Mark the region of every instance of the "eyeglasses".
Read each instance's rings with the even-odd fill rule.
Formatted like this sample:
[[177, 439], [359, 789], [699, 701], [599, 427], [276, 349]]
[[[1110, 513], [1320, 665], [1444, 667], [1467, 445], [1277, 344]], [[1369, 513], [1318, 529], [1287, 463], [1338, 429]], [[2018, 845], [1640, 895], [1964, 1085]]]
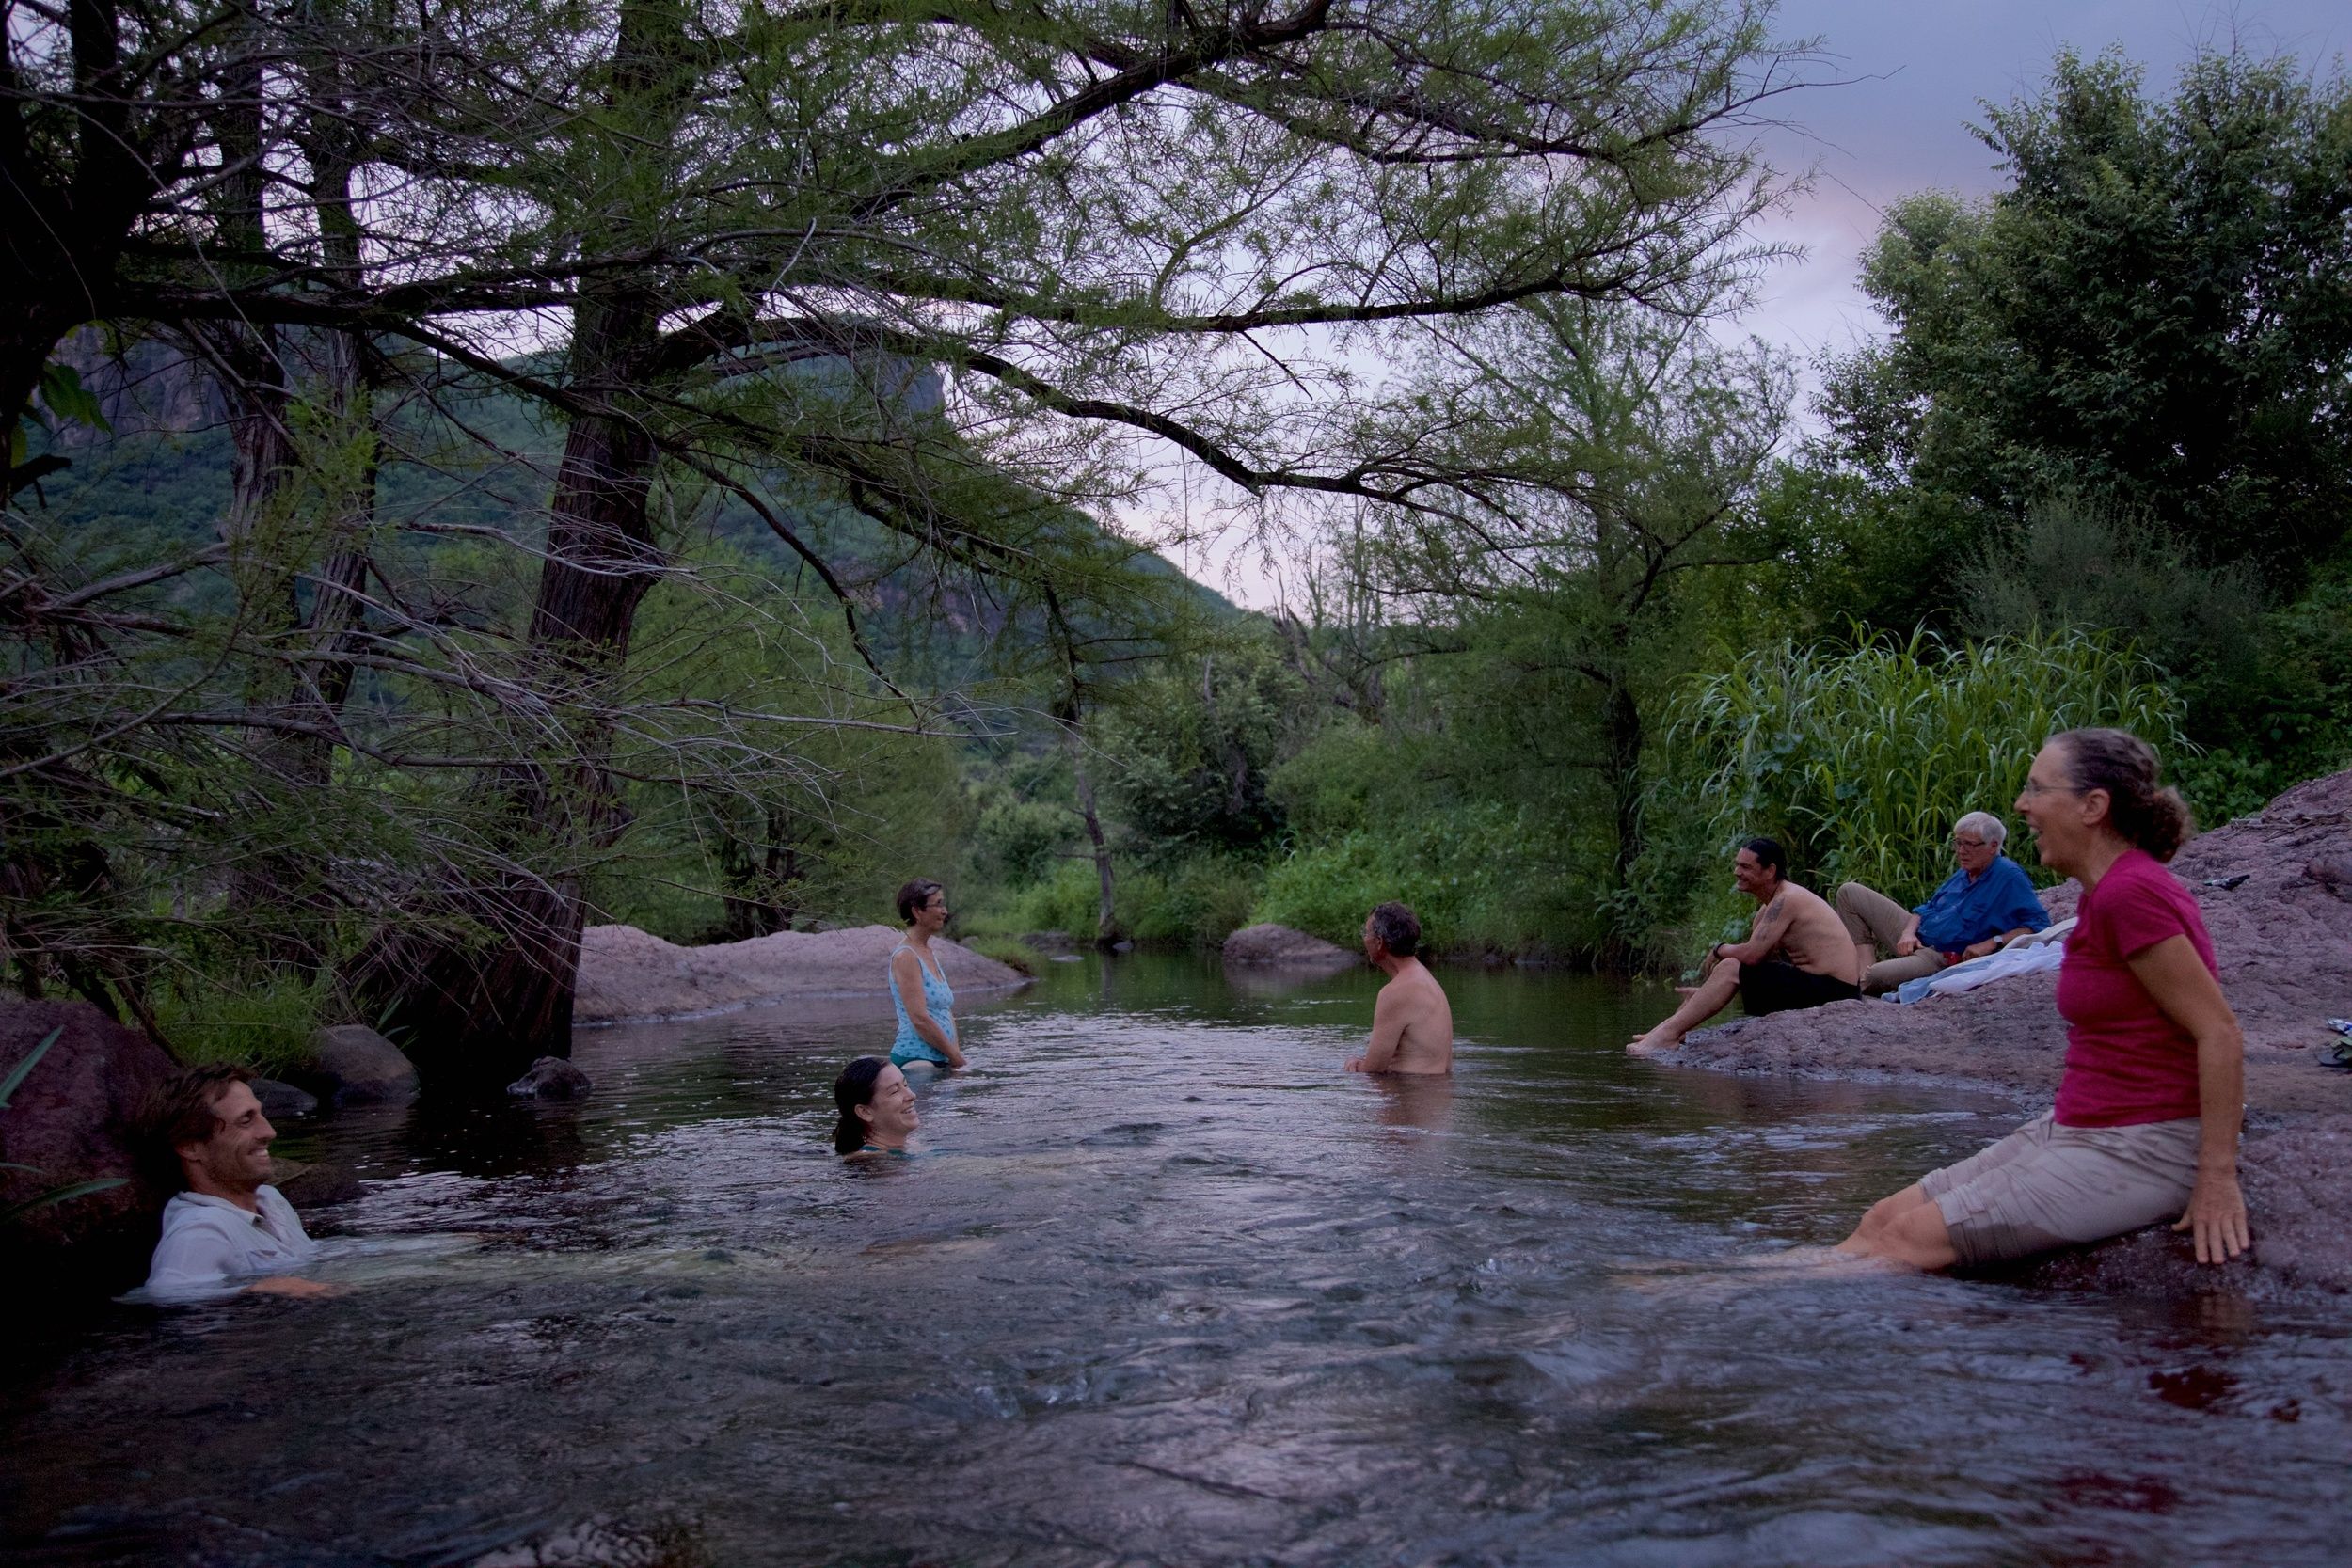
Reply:
[[2029, 798], [2036, 798], [2050, 793], [2083, 793], [2081, 786], [2045, 784], [2029, 777], [2021, 788], [2021, 795]]
[[1955, 836], [1951, 841], [1954, 847], [1963, 849], [1973, 849], [1986, 847], [1989, 842], [1980, 838], [1971, 838]]

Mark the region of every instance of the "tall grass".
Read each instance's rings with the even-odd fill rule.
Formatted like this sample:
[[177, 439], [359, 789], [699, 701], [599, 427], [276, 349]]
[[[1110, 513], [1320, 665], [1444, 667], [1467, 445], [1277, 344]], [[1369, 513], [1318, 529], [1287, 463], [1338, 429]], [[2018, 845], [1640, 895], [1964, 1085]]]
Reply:
[[330, 977], [310, 979], [281, 971], [247, 975], [191, 975], [179, 978], [153, 998], [158, 1024], [181, 1059], [191, 1064], [217, 1061], [236, 1062], [268, 1076], [281, 1076], [309, 1058], [310, 1035], [337, 1008]]
[[1955, 647], [1924, 631], [1903, 641], [1874, 637], [1851, 649], [1800, 648], [1788, 641], [1744, 655], [1734, 667], [1697, 679], [1679, 701], [1668, 733], [1670, 767], [1658, 788], [1708, 810], [1721, 833], [1771, 833], [1788, 845], [1798, 867], [1825, 890], [1843, 879], [1861, 879], [1908, 903], [1950, 873], [1949, 832], [1958, 816], [1975, 809], [2010, 818], [2033, 755], [2048, 734], [2070, 727], [2109, 725], [2133, 730], [2171, 757], [2183, 754], [2180, 702], [2159, 684], [2155, 668], [2132, 649], [2094, 633], [2072, 631], [1998, 637]]

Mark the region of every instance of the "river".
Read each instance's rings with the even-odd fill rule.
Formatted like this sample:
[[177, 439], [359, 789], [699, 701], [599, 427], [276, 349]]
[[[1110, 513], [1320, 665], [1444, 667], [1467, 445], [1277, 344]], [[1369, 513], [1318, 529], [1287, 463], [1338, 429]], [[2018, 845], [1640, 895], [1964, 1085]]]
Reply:
[[887, 1009], [823, 1004], [580, 1034], [576, 1058], [598, 1085], [580, 1105], [417, 1106], [286, 1130], [278, 1152], [358, 1166], [365, 1196], [319, 1216], [345, 1296], [166, 1310], [118, 1306], [17, 1343], [1, 1382], [0, 1560], [29, 1563], [378, 1564], [2342, 1564], [2352, 1522], [2352, 1323], [2222, 1295], [2168, 1304], [1940, 1277], [1837, 1277], [1773, 1263], [1789, 1247], [1836, 1240], [1868, 1201], [2022, 1120], [2017, 1103], [1949, 1091], [1754, 1080], [1651, 1068], [1620, 1049], [1669, 999], [1561, 974], [1444, 970], [1463, 1040], [1453, 1082], [1376, 1082], [1339, 1070], [1369, 1022], [1374, 976], [1243, 986], [1195, 959], [1136, 956], [1052, 964], [1037, 988], [964, 1010], [974, 1073], [922, 1091], [922, 1157], [852, 1170], [828, 1153], [833, 1073], [888, 1035]]

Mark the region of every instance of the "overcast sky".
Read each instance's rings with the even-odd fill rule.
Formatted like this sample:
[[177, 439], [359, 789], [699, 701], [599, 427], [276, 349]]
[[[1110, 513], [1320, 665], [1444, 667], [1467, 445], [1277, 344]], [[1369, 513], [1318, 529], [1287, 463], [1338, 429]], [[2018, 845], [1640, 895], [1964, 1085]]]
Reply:
[[[2344, 0], [2240, 0], [2233, 6], [2178, 0], [1782, 0], [1775, 34], [1783, 41], [1817, 38], [1839, 84], [1799, 91], [1778, 100], [1777, 118], [1789, 123], [1761, 137], [1769, 162], [1785, 172], [1812, 171], [1811, 187], [1760, 227], [1758, 238], [1802, 247], [1803, 258], [1778, 264], [1764, 277], [1757, 308], [1724, 329], [1734, 335], [1755, 334], [1791, 352], [1809, 368], [1823, 351], [1845, 351], [1881, 333], [1881, 323], [1856, 286], [1858, 261], [1889, 201], [1929, 187], [1979, 196], [2000, 188], [1993, 153], [1966, 129], [1981, 120], [1980, 101], [2003, 103], [2035, 89], [2061, 46], [2090, 56], [2115, 46], [2144, 68], [2151, 95], [2168, 95], [2180, 65], [2202, 43], [2227, 48], [2233, 37], [2256, 55], [2291, 55], [2307, 72], [2327, 73], [2339, 56], [2352, 54], [2352, 5]], [[1267, 609], [1282, 600], [1282, 564], [1230, 534], [1212, 544], [1171, 551], [1186, 571], [1246, 604]]]
[[1855, 285], [1858, 260], [1890, 200], [1928, 187], [1980, 196], [2002, 183], [1991, 152], [1965, 129], [1981, 121], [1980, 100], [2002, 103], [2033, 90], [2062, 46], [2091, 56], [2114, 45], [2145, 69], [2151, 94], [2168, 93], [2179, 67], [2201, 42], [2226, 47], [2233, 36], [2256, 55], [2288, 54], [2312, 72], [2352, 50], [2352, 7], [2344, 0], [2241, 0], [2233, 7], [2166, 0], [1783, 0], [1778, 15], [1780, 39], [1820, 38], [1844, 84], [1794, 93], [1781, 101], [1793, 129], [1768, 133], [1764, 144], [1775, 167], [1815, 170], [1812, 190], [1764, 227], [1764, 237], [1804, 246], [1804, 259], [1776, 267], [1746, 328], [1809, 359], [1823, 350], [1842, 350], [1879, 333], [1879, 322]]

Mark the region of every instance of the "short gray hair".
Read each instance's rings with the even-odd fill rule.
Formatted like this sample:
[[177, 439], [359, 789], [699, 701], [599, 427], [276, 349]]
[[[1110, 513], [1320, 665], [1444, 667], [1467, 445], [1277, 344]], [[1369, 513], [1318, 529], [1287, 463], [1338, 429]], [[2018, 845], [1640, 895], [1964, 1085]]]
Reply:
[[1995, 816], [1980, 811], [1969, 813], [1958, 820], [1953, 829], [1954, 834], [1969, 833], [1998, 848], [2005, 844], [2007, 831], [2005, 823]]

